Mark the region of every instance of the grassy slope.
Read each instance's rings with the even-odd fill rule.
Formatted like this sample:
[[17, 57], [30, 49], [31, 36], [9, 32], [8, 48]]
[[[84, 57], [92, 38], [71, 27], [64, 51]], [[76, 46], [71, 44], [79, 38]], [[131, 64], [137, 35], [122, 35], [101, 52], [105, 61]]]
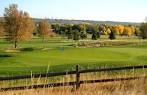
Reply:
[[[45, 44], [40, 41], [39, 43], [38, 40], [34, 40], [30, 42], [24, 42], [19, 46], [22, 47], [28, 47], [43, 48], [41, 47], [47, 48], [51, 48], [51, 49], [43, 51], [44, 50], [37, 50], [29, 52], [10, 53], [14, 56], [13, 57], [7, 58], [0, 58], [0, 75], [3, 76], [9, 75], [13, 75], [30, 74], [31, 72], [36, 73], [40, 73], [48, 71], [46, 70], [53, 71], [64, 71], [68, 70], [75, 69], [75, 65], [78, 64], [82, 65], [83, 67], [87, 67], [106, 66], [116, 66], [131, 65], [146, 64], [147, 62], [147, 50], [146, 45], [133, 47], [132, 46], [114, 47], [88, 48], [81, 48], [65, 47], [69, 45], [73, 44], [73, 42], [64, 42], [57, 39], [56, 40], [52, 40], [45, 42]], [[1, 48], [0, 52], [2, 53], [5, 48], [12, 47], [7, 43], [1, 43], [0, 46]], [[61, 50], [60, 47], [64, 47], [64, 51]]]
[[47, 71], [48, 66], [50, 67], [49, 70], [54, 71], [59, 71], [68, 70], [73, 68], [74, 69], [73, 65], [78, 64], [80, 64], [84, 66], [89, 66], [93, 64], [99, 66], [115, 66], [129, 65], [146, 64], [147, 60], [147, 53], [145, 48], [83, 48], [85, 49], [79, 48], [67, 48], [63, 52], [58, 49], [43, 51], [24, 52], [13, 54], [13, 57], [7, 58], [1, 58], [0, 63], [0, 73], [1, 75], [6, 74], [19, 74], [24, 73], [22, 74], [33, 72], [43, 72]]

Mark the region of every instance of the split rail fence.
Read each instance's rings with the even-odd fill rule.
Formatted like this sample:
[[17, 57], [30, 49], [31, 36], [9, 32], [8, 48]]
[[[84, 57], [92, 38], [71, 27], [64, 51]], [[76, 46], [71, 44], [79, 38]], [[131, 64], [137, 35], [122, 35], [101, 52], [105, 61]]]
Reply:
[[147, 78], [147, 76], [130, 77], [120, 78], [103, 79], [91, 80], [80, 80], [80, 74], [87, 73], [98, 72], [102, 72], [107, 71], [105, 72], [112, 71], [110, 72], [115, 71], [132, 70], [139, 69], [143, 69], [147, 68], [147, 65], [137, 66], [128, 66], [122, 67], [108, 68], [104, 68], [92, 69], [80, 70], [80, 66], [78, 65], [76, 65], [76, 69], [75, 71], [61, 72], [52, 72], [41, 74], [36, 74], [20, 76], [8, 77], [0, 77], [0, 81], [18, 80], [22, 79], [39, 78], [52, 77], [59, 76], [70, 75], [74, 75], [74, 74], [76, 75], [75, 80], [76, 81], [71, 82], [55, 83], [44, 84], [36, 85], [25, 86], [13, 87], [4, 88], [0, 88], [0, 91], [4, 91], [19, 90], [31, 89], [42, 88], [54, 87], [67, 86], [75, 86], [75, 89], [78, 89], [79, 88], [81, 84], [97, 83], [112, 82], [117, 81], [121, 81], [134, 80], [142, 78]]

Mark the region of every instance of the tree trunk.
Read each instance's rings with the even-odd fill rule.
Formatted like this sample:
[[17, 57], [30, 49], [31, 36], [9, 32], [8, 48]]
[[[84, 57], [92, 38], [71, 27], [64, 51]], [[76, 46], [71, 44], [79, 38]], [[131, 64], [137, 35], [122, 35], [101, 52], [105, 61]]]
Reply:
[[44, 42], [45, 38], [43, 36], [42, 41], [43, 42]]
[[17, 47], [17, 39], [16, 41], [15, 39], [14, 44], [15, 50]]

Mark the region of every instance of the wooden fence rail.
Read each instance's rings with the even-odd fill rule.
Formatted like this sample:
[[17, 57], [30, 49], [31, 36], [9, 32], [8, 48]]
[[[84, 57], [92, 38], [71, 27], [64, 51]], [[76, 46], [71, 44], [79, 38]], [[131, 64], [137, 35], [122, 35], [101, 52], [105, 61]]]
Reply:
[[[38, 74], [26, 75], [20, 76], [6, 77], [0, 77], [0, 81], [9, 80], [25, 79], [30, 78], [36, 78], [51, 77], [58, 76], [67, 75], [76, 74], [76, 71], [69, 71], [65, 72], [51, 72], [42, 74]], [[89, 73], [96, 72], [111, 71], [115, 71], [126, 70], [139, 69], [143, 69], [147, 68], [147, 65], [144, 65], [140, 66], [127, 66], [123, 67], [109, 68], [105, 68], [91, 69], [83, 70], [79, 70], [79, 73]]]
[[106, 79], [92, 80], [87, 80], [79, 81], [78, 86], [77, 88], [76, 84], [77, 86], [77, 82], [71, 82], [57, 83], [44, 84], [36, 85], [27, 86], [13, 87], [4, 88], [0, 88], [0, 91], [4, 91], [19, 90], [34, 89], [41, 88], [57, 87], [66, 86], [76, 86], [75, 90], [76, 88], [77, 90], [80, 86], [82, 84], [97, 83], [102, 83], [106, 82], [104, 83], [109, 82], [122, 81], [135, 80], [143, 78], [146, 79], [147, 77], [147, 76], [142, 76], [140, 77], [134, 77], [122, 78], [118, 78]]
[[22, 76], [6, 77], [0, 77], [0, 81], [11, 80], [24, 79], [33, 78], [31, 77], [36, 78], [51, 77], [57, 76], [68, 75], [72, 74], [76, 74], [76, 80], [75, 82], [71, 82], [57, 83], [46, 84], [36, 85], [27, 86], [15, 87], [4, 88], [0, 88], [0, 91], [18, 90], [31, 89], [40, 88], [55, 87], [64, 86], [68, 86], [75, 85], [75, 89], [78, 89], [80, 86], [80, 84], [95, 83], [110, 82], [118, 81], [133, 80], [141, 78], [147, 78], [147, 76], [136, 77], [120, 78], [108, 79], [92, 80], [88, 80], [80, 81], [80, 74], [83, 73], [101, 72], [104, 71], [115, 71], [124, 70], [139, 69], [143, 69], [147, 68], [147, 65], [139, 66], [128, 66], [124, 67], [108, 68], [104, 68], [94, 69], [80, 70], [79, 64], [78, 66], [77, 64], [76, 69], [75, 71], [61, 72], [52, 72], [44, 74], [35, 74]]

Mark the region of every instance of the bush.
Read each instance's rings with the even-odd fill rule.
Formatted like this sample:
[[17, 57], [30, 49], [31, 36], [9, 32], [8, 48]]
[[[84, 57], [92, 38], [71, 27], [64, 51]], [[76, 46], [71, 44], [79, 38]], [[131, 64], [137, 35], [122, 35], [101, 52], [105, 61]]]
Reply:
[[25, 48], [19, 49], [22, 51], [33, 51], [35, 49], [30, 47], [29, 48]]

